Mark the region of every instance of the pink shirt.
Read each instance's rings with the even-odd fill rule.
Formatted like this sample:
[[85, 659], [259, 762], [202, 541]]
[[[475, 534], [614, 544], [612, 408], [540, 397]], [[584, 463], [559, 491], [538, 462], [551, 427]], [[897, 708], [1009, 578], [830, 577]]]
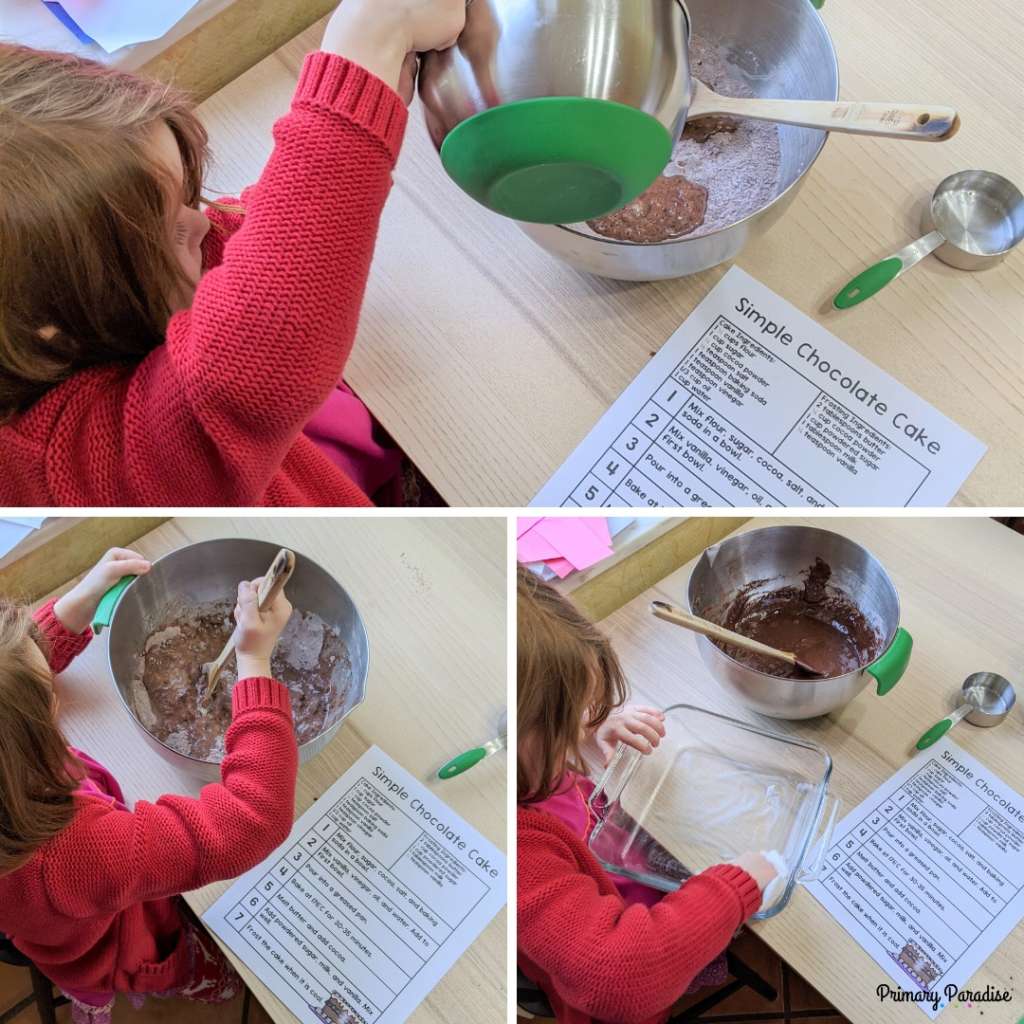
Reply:
[[[575, 773], [568, 772], [561, 786], [553, 795], [535, 805], [559, 819], [586, 842], [596, 822], [588, 801], [595, 787], [591, 780]], [[627, 905], [639, 903], [649, 907], [654, 905], [663, 897], [664, 893], [638, 882], [613, 874], [609, 874]]]

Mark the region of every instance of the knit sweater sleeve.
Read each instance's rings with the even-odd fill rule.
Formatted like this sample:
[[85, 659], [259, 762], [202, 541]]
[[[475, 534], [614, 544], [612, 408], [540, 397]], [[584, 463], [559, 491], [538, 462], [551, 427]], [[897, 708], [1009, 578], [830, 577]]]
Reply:
[[518, 945], [522, 953], [545, 972], [562, 1000], [596, 1019], [630, 1024], [662, 1015], [684, 993], [697, 973], [726, 948], [736, 929], [760, 905], [761, 895], [755, 881], [739, 867], [719, 865], [692, 877], [683, 888], [649, 908], [638, 904], [627, 906], [617, 893], [602, 893], [596, 879], [584, 871], [570, 841], [553, 830], [522, 827], [518, 831]]
[[33, 613], [33, 618], [46, 643], [44, 651], [51, 669], [55, 674], [61, 672], [87, 647], [93, 636], [92, 629], [86, 629], [82, 634], [76, 634], [67, 629], [54, 613], [55, 598], [44, 604]]
[[253, 678], [238, 682], [232, 694], [234, 720], [226, 735], [226, 753], [221, 766], [222, 783], [205, 786], [197, 799], [168, 794], [153, 803], [138, 801], [133, 812], [107, 809], [90, 817], [81, 814], [56, 840], [44, 868], [47, 891], [55, 907], [69, 916], [82, 918], [101, 913], [115, 913], [137, 902], [174, 895], [244, 873], [269, 855], [289, 835], [293, 819], [298, 755], [287, 687], [271, 678]]
[[[341, 378], [354, 338], [381, 215], [408, 115], [399, 95], [371, 73], [337, 55], [319, 52], [306, 57], [289, 112], [274, 125], [274, 149], [257, 183], [244, 193], [245, 218], [211, 214], [214, 223], [223, 222], [230, 238], [212, 241], [203, 256], [212, 267], [201, 279], [190, 307], [171, 317], [165, 341], [136, 368], [118, 401], [124, 404], [120, 429], [123, 458], [108, 467], [126, 477], [106, 485], [146, 504], [178, 504], [185, 493], [189, 504], [250, 505], [262, 495], [301, 431]], [[97, 413], [97, 444], [109, 446], [107, 417]]]

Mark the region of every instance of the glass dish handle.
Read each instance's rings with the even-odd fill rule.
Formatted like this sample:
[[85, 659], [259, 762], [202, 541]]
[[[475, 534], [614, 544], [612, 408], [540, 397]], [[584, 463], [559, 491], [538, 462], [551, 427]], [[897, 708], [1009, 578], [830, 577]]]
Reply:
[[618, 800], [622, 791], [632, 775], [642, 755], [634, 749], [622, 743], [619, 743], [607, 767], [597, 782], [588, 802], [597, 817], [603, 819], [607, 808]]
[[805, 868], [798, 874], [797, 881], [801, 884], [819, 880], [824, 872], [825, 856], [831, 844], [835, 826], [837, 814], [841, 806], [841, 799], [837, 796], [827, 794], [819, 816], [816, 832], [819, 836], [814, 862], [812, 866]]

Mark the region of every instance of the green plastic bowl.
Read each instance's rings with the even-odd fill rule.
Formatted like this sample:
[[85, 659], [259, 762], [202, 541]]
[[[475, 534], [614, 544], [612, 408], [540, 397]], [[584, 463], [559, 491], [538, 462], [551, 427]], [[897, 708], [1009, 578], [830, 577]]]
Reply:
[[447, 173], [470, 196], [493, 211], [516, 220], [545, 224], [573, 223], [599, 217], [626, 204], [649, 187], [668, 164], [674, 144], [670, 133], [657, 119], [632, 107], [609, 101], [578, 97], [546, 97], [504, 104], [476, 114], [452, 129], [441, 146], [441, 159]]

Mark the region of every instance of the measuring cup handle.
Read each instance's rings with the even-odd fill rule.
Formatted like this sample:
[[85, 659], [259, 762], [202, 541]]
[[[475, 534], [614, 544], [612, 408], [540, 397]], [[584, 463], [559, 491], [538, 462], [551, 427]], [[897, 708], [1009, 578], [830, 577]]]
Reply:
[[478, 747], [459, 755], [448, 762], [438, 771], [438, 777], [444, 780], [452, 778], [463, 773], [481, 761], [486, 755], [486, 750], [482, 747]]
[[947, 717], [936, 724], [924, 733], [917, 742], [916, 749], [921, 750], [927, 749], [945, 735], [952, 727], [954, 723], [952, 719]]
[[903, 269], [903, 263], [897, 256], [891, 256], [866, 269], [849, 282], [833, 299], [833, 308], [841, 310], [851, 308], [873, 296], [899, 276]]
[[99, 635], [105, 628], [110, 626], [114, 613], [123, 593], [136, 577], [132, 574], [123, 577], [106, 591], [99, 601], [91, 626], [94, 635]]

